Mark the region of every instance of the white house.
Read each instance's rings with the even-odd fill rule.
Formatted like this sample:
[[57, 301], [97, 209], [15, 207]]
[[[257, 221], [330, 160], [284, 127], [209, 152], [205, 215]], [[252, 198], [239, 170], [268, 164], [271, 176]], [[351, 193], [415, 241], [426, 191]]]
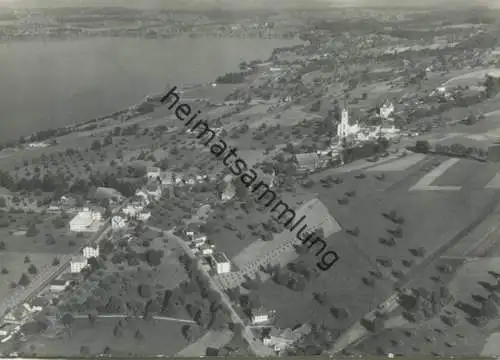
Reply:
[[156, 179], [160, 177], [161, 177], [161, 169], [157, 167], [148, 167], [147, 170], [147, 178], [150, 179]]
[[49, 289], [51, 292], [59, 292], [63, 291], [70, 285], [70, 281], [68, 280], [61, 280], [55, 279], [57, 280], [53, 280], [50, 284]]
[[276, 351], [279, 352], [284, 350], [291, 345], [299, 340], [306, 335], [311, 331], [311, 327], [307, 324], [303, 324], [303, 325], [293, 330], [291, 329], [280, 330], [275, 328], [272, 329], [268, 335], [264, 337], [263, 341], [264, 345], [271, 347]]
[[145, 191], [148, 197], [149, 197], [156, 201], [160, 199], [162, 194], [162, 188], [160, 184], [151, 184], [145, 188]]
[[117, 215], [112, 217], [111, 222], [112, 230], [117, 230], [125, 228], [127, 224], [126, 223], [126, 219], [125, 219], [122, 217]]
[[206, 244], [204, 244], [199, 248], [200, 250], [202, 255], [212, 255], [213, 253], [213, 249], [210, 245]]
[[175, 184], [175, 173], [171, 172], [166, 172], [162, 174], [161, 179], [161, 183], [163, 188], [167, 188]]
[[236, 194], [236, 188], [232, 180], [232, 177], [229, 176], [224, 179], [224, 181], [226, 185], [221, 196], [221, 200], [224, 201], [228, 201], [232, 199]]
[[205, 244], [207, 240], [207, 236], [202, 234], [196, 234], [198, 235], [193, 235], [192, 240], [193, 244], [197, 247], [200, 247]]
[[144, 207], [142, 205], [138, 204], [130, 204], [126, 206], [122, 211], [124, 214], [134, 218], [142, 211]]
[[212, 255], [212, 257], [215, 267], [217, 274], [222, 274], [227, 273], [231, 271], [231, 264], [229, 260], [225, 254], [221, 252], [217, 252]]
[[80, 273], [82, 269], [83, 269], [87, 266], [88, 262], [86, 257], [82, 256], [78, 256], [78, 257], [73, 258], [70, 263], [70, 272], [73, 273]]
[[388, 119], [393, 113], [395, 109], [394, 104], [391, 102], [386, 102], [380, 107], [379, 112], [381, 117], [385, 119]]
[[5, 323], [5, 324], [0, 325], [0, 336], [5, 336], [9, 335], [12, 330], [12, 325], [10, 324]]
[[137, 219], [141, 221], [147, 221], [151, 216], [151, 212], [142, 212], [137, 215]]
[[147, 205], [149, 204], [149, 198], [147, 192], [143, 190], [139, 189], [138, 189], [135, 194], [136, 196], [141, 198], [141, 202], [145, 202], [143, 203]]
[[380, 126], [377, 128], [377, 132], [379, 136], [383, 136], [387, 138], [393, 138], [398, 137], [401, 135], [401, 131], [397, 128], [394, 126], [388, 127], [384, 127]]
[[99, 255], [99, 245], [94, 246], [96, 247], [90, 246], [83, 247], [82, 254], [85, 259], [93, 258], [91, 257], [96, 257], [96, 259]]
[[85, 208], [77, 214], [69, 223], [70, 231], [75, 232], [97, 232], [102, 224], [102, 214], [97, 211], [93, 211], [87, 208]]
[[261, 308], [255, 310], [253, 310], [251, 316], [251, 320], [253, 325], [258, 325], [263, 324], [269, 322], [269, 312]]

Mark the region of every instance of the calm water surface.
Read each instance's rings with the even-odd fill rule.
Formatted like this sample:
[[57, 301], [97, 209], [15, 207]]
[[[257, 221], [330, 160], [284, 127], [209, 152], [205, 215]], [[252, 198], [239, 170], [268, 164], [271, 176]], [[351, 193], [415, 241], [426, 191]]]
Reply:
[[0, 140], [27, 134], [35, 131], [88, 119], [115, 111], [137, 102], [148, 94], [162, 91], [169, 84], [187, 84], [213, 81], [215, 77], [229, 71], [236, 71], [241, 60], [267, 59], [274, 48], [293, 45], [301, 42], [292, 40], [243, 39], [192, 39], [185, 38], [154, 40], [114, 38], [105, 39], [100, 38], [73, 40], [0, 44]]

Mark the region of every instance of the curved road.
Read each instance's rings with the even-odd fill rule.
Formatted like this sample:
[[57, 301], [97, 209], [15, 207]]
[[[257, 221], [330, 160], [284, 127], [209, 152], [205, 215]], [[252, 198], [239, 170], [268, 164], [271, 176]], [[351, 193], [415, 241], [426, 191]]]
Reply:
[[233, 323], [239, 323], [243, 328], [242, 335], [248, 343], [250, 348], [255, 355], [263, 357], [270, 356], [275, 356], [275, 353], [269, 348], [255, 338], [251, 332], [250, 327], [246, 326], [246, 325], [239, 315], [234, 309], [226, 293], [222, 291], [215, 281], [200, 265], [199, 261], [183, 239], [173, 234], [172, 230], [166, 231], [156, 227], [149, 226], [150, 229], [161, 233], [176, 242], [193, 261], [197, 265], [198, 269], [208, 280], [210, 287], [220, 295], [223, 304], [230, 312]]

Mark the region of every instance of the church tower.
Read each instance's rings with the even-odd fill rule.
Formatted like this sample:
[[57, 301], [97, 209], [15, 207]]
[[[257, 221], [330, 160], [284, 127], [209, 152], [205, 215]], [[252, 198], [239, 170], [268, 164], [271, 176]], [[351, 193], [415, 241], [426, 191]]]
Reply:
[[274, 168], [273, 171], [269, 186], [270, 189], [273, 189], [275, 187], [276, 175], [276, 171]]
[[341, 120], [339, 125], [338, 126], [337, 131], [337, 135], [339, 140], [339, 144], [342, 143], [347, 136], [349, 131], [349, 114], [345, 99], [344, 100], [344, 105], [341, 114]]

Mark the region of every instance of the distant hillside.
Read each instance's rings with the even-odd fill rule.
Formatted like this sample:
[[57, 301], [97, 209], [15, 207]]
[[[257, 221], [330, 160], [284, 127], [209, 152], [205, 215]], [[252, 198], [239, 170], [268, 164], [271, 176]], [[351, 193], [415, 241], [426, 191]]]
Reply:
[[399, 0], [293, 0], [0, 0], [0, 6], [21, 7], [37, 7], [41, 8], [90, 6], [121, 6], [141, 8], [190, 8], [211, 7], [215, 6], [225, 8], [240, 9], [249, 8], [314, 8], [327, 6], [354, 7], [390, 7], [403, 8], [407, 7], [430, 8], [437, 7], [480, 6], [500, 7], [500, 2], [496, 0], [421, 0], [417, 1]]

